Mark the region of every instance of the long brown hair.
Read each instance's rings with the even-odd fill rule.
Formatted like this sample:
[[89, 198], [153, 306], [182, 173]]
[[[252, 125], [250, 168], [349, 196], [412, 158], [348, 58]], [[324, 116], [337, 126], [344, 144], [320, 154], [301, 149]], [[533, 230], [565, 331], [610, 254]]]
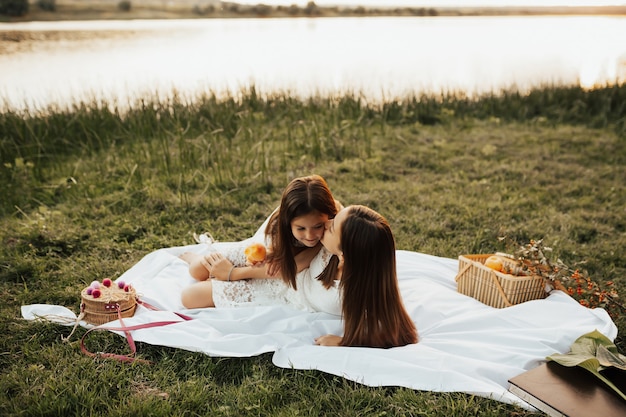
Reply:
[[350, 206], [341, 227], [340, 236], [340, 244], [344, 260], [343, 272], [340, 284], [342, 291], [342, 309], [344, 324], [344, 334], [341, 345], [348, 346], [362, 346], [386, 348], [416, 343], [418, 339], [416, 327], [404, 307], [399, 290], [397, 277], [394, 236], [386, 219], [372, 209], [362, 206]]
[[[295, 218], [316, 212], [328, 215], [330, 219], [334, 218], [337, 212], [335, 200], [325, 180], [320, 175], [313, 175], [293, 179], [288, 185], [283, 192], [279, 208], [271, 217], [265, 232], [271, 237], [272, 253], [268, 261], [278, 266], [284, 281], [296, 289], [296, 280], [297, 268], [294, 256], [303, 249], [295, 239], [292, 232], [291, 223]], [[337, 257], [333, 256], [329, 265], [318, 278], [323, 282], [325, 287], [329, 288], [336, 276]]]

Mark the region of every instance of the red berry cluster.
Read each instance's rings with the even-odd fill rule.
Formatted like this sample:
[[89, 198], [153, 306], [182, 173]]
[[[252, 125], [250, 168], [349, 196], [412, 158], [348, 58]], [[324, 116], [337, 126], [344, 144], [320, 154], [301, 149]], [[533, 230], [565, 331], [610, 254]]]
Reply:
[[578, 300], [580, 304], [586, 307], [593, 308], [599, 307], [605, 309], [614, 320], [619, 314], [621, 305], [617, 305], [618, 294], [614, 286], [613, 281], [608, 281], [603, 284], [605, 288], [601, 288], [599, 284], [593, 281], [577, 269], [571, 275], [567, 289], [568, 294]]
[[[95, 279], [86, 290], [86, 294], [90, 295], [94, 298], [99, 298], [102, 294], [101, 286], [108, 288], [114, 284], [112, 280], [108, 278], [104, 278], [101, 283]], [[132, 288], [130, 284], [126, 284], [123, 280], [118, 280], [115, 284], [121, 289], [126, 292], [129, 292]]]
[[566, 287], [567, 293], [585, 307], [605, 309], [614, 320], [622, 313], [626, 311], [626, 307], [619, 302], [619, 294], [612, 281], [606, 281], [600, 285], [589, 277], [585, 271], [574, 267], [585, 262], [580, 262], [571, 267], [552, 255], [552, 248], [545, 246], [542, 239], [538, 240], [531, 239], [529, 244], [521, 245], [504, 237], [499, 240], [509, 240], [508, 246], [517, 246], [514, 255], [527, 275], [538, 275], [549, 281], [558, 282]]

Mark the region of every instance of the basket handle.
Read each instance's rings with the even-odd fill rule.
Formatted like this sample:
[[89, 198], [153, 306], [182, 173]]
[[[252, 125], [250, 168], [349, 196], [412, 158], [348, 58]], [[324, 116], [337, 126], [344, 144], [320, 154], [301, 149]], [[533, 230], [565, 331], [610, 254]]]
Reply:
[[470, 263], [467, 263], [463, 269], [456, 275], [455, 280], [456, 281], [458, 282], [459, 279], [472, 265], [471, 261]]
[[491, 271], [491, 277], [494, 282], [496, 285], [496, 287], [505, 303], [507, 307], [513, 306], [512, 305], [512, 304], [509, 300], [504, 292], [499, 280], [495, 272], [496, 271]]

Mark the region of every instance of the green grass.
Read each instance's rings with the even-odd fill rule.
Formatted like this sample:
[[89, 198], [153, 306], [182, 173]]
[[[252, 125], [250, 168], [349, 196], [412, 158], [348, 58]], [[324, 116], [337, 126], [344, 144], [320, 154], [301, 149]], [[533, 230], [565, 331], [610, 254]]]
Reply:
[[[620, 251], [626, 244], [626, 85], [587, 91], [574, 87], [545, 87], [524, 95], [511, 91], [471, 100], [460, 94], [408, 98], [379, 105], [368, 104], [357, 95], [300, 101], [285, 95], [263, 96], [253, 89], [223, 100], [207, 94], [195, 100], [142, 101], [129, 112], [116, 111], [110, 103], [82, 103], [70, 109], [0, 113], [0, 289], [4, 297], [0, 312], [0, 415], [226, 415], [382, 415], [533, 416], [519, 408], [471, 395], [422, 392], [401, 388], [370, 388], [319, 372], [280, 369], [271, 364], [271, 354], [250, 358], [211, 358], [205, 355], [139, 343], [140, 356], [154, 365], [127, 365], [94, 359], [81, 355], [78, 341], [84, 330], [80, 328], [68, 343], [61, 340], [72, 328], [21, 320], [20, 305], [37, 303], [58, 304], [77, 310], [80, 289], [95, 279], [118, 276], [154, 249], [192, 243], [192, 234], [208, 231], [221, 242], [248, 238], [277, 203], [283, 187], [295, 176], [318, 173], [327, 179], [334, 193], [345, 204], [360, 203], [380, 211], [391, 223], [399, 248], [455, 258], [460, 254], [487, 253], [503, 249], [496, 237], [506, 234], [521, 241], [542, 237], [565, 262], [587, 261], [585, 267], [597, 282], [613, 280], [622, 294], [626, 294], [626, 259]], [[123, 352], [123, 338], [105, 332], [90, 339], [92, 349]], [[626, 352], [626, 322], [619, 316], [617, 347]]]

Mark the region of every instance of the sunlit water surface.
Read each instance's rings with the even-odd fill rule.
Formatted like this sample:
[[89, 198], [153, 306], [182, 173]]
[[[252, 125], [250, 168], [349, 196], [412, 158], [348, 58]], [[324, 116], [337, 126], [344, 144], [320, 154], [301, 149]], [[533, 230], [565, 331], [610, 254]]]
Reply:
[[387, 99], [412, 94], [449, 91], [473, 94], [510, 88], [524, 90], [534, 86], [558, 83], [588, 86], [626, 81], [626, 17], [494, 17], [259, 19], [163, 20], [72, 22], [43, 22], [0, 24], [0, 106], [14, 108], [41, 108], [52, 104], [64, 106], [81, 101], [103, 100], [124, 106], [142, 97], [169, 97], [175, 89], [183, 98], [193, 98], [200, 93], [235, 94], [253, 84], [261, 94], [288, 93], [298, 95], [357, 93], [369, 100]]

